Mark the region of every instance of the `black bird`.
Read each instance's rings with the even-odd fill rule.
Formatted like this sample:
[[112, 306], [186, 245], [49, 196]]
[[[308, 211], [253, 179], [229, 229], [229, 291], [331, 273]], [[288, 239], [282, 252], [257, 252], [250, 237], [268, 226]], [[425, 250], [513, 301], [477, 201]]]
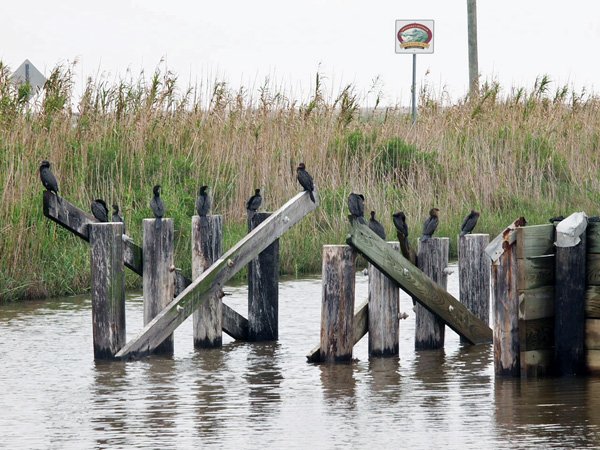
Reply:
[[429, 216], [424, 223], [423, 228], [423, 236], [421, 237], [421, 241], [424, 242], [431, 238], [435, 231], [438, 225], [439, 221], [438, 215], [439, 209], [437, 208], [432, 208], [429, 212]]
[[58, 196], [58, 192], [59, 190], [57, 181], [54, 175], [50, 169], [50, 162], [43, 160], [39, 168], [40, 178], [43, 185], [47, 190], [53, 192]]
[[313, 193], [314, 189], [314, 184], [313, 180], [311, 176], [305, 169], [305, 165], [302, 161], [297, 168], [297, 179], [300, 184], [304, 189], [304, 190], [309, 192], [309, 196], [312, 202], [315, 203], [315, 198]]
[[199, 193], [196, 202], [196, 209], [199, 216], [206, 216], [210, 212], [212, 201], [207, 191], [209, 187], [205, 185], [200, 187]]
[[155, 185], [153, 188], [153, 193], [154, 195], [150, 203], [150, 206], [156, 219], [163, 219], [165, 211], [164, 205], [160, 196], [161, 185]]
[[260, 189], [256, 188], [255, 191], [254, 195], [250, 197], [248, 201], [247, 200], [246, 209], [249, 211], [256, 212], [260, 206], [262, 202], [262, 198], [260, 194]]
[[112, 222], [119, 222], [123, 223], [123, 234], [127, 234], [126, 233], [125, 223], [123, 217], [119, 213], [119, 207], [116, 203], [112, 205], [113, 210], [112, 215]]
[[476, 225], [480, 215], [480, 213], [474, 210], [471, 210], [470, 214], [466, 216], [462, 224], [461, 229], [460, 236], [463, 236], [467, 234], [471, 233]]
[[109, 211], [107, 206], [104, 200], [100, 199], [94, 199], [91, 204], [91, 210], [94, 217], [100, 222], [108, 222], [108, 215]]
[[368, 225], [370, 229], [378, 235], [381, 239], [386, 240], [386, 236], [384, 227], [383, 226], [380, 222], [375, 219], [375, 211], [371, 211], [370, 214], [370, 219]]
[[401, 233], [404, 238], [408, 238], [408, 227], [406, 221], [406, 217], [404, 213], [405, 212], [399, 211], [401, 212], [397, 212], [392, 215], [393, 219], [393, 222], [398, 233]]
[[361, 194], [351, 193], [348, 198], [348, 207], [350, 212], [352, 216], [358, 220], [361, 224], [366, 224], [364, 217], [364, 196]]
[[[549, 222], [554, 224], [556, 222], [560, 222], [564, 220], [565, 218], [564, 216], [560, 215], [559, 216], [553, 217], [549, 219]], [[588, 220], [589, 222], [589, 219]]]

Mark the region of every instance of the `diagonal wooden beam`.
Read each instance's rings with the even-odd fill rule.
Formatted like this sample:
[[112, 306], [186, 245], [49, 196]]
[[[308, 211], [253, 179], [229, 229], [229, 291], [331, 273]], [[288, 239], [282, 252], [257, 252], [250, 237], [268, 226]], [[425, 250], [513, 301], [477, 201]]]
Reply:
[[[59, 198], [52, 192], [44, 191], [43, 198], [43, 213], [46, 217], [89, 243], [88, 224], [98, 222], [92, 215], [85, 212], [69, 202], [63, 197]], [[227, 305], [223, 304], [223, 331], [235, 339], [244, 341], [248, 339], [248, 320]], [[143, 256], [142, 249], [129, 238], [124, 235], [123, 240], [123, 258], [125, 266], [143, 277]], [[180, 271], [176, 270], [175, 296], [176, 296], [191, 284], [191, 280], [185, 277]]]
[[318, 201], [313, 203], [310, 199], [307, 192], [302, 192], [294, 197], [247, 235], [195, 280], [151, 321], [144, 328], [137, 336], [123, 347], [115, 357], [126, 358], [144, 356], [150, 353], [207, 299], [215, 293], [220, 291], [224, 283], [233, 276], [273, 242], [304, 217], [318, 206]]
[[492, 331], [488, 326], [445, 290], [440, 287], [398, 252], [394, 250], [365, 225], [351, 219], [352, 228], [346, 242], [359, 251], [370, 262], [395, 282], [406, 292], [426, 308], [441, 319], [451, 328], [470, 343], [475, 344], [492, 342]]

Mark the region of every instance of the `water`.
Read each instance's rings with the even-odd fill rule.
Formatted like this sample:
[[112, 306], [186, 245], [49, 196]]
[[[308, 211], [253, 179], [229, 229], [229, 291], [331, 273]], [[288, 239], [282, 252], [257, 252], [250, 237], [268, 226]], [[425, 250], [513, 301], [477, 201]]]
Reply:
[[[194, 351], [191, 320], [186, 321], [175, 333], [175, 354], [173, 358], [150, 357], [139, 361], [100, 363], [93, 362], [90, 297], [84, 296], [0, 306], [0, 448], [57, 448], [187, 448], [198, 447], [243, 448], [431, 448], [440, 447], [463, 448], [600, 447], [600, 380], [592, 378], [554, 379], [526, 381], [494, 378], [492, 346], [462, 347], [456, 334], [447, 328], [445, 350], [414, 352], [414, 316], [410, 299], [402, 293], [400, 309], [411, 316], [400, 324], [400, 358], [368, 360], [366, 337], [355, 348], [356, 362], [346, 365], [314, 365], [306, 363], [305, 356], [319, 341], [321, 286], [319, 279], [283, 281], [280, 288], [280, 342], [267, 344], [237, 343], [225, 336], [223, 350]], [[128, 339], [142, 327], [142, 301], [138, 294], [129, 294], [127, 304]], [[246, 316], [246, 292], [244, 287], [228, 287], [227, 303]], [[357, 273], [357, 301], [367, 297], [365, 276]], [[457, 295], [457, 272], [449, 278], [449, 291]]]

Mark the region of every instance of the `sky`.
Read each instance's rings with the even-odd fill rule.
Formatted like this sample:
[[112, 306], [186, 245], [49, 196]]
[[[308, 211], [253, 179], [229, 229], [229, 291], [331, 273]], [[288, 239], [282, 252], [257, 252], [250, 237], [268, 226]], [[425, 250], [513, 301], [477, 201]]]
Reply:
[[[165, 1], [149, 0], [30, 0], [26, 3], [6, 2], [2, 7], [4, 19], [0, 32], [0, 59], [15, 70], [26, 57], [46, 76], [56, 64], [77, 61], [75, 72], [79, 91], [89, 76], [115, 80], [126, 76], [127, 70], [137, 75], [142, 68], [149, 74], [160, 64], [177, 74], [183, 85], [217, 79], [228, 82], [235, 89], [241, 85], [256, 90], [267, 78], [292, 98], [307, 98], [314, 86], [315, 73], [320, 73], [331, 96], [350, 83], [355, 86], [364, 106], [369, 106], [377, 92], [382, 92], [383, 104], [409, 104], [412, 73], [412, 56], [395, 54], [395, 19], [431, 19], [435, 21], [435, 50], [433, 54], [417, 56], [417, 84], [426, 84], [437, 96], [444, 92], [454, 101], [465, 95], [468, 89], [467, 0], [434, 0], [418, 2], [379, 0], [369, 2], [353, 0], [307, 0], [290, 2], [270, 0]], [[547, 74], [553, 82], [551, 90], [566, 84], [576, 90], [599, 91], [600, 1], [571, 0], [567, 3], [554, 0], [505, 0], [501, 2], [479, 0], [477, 5], [479, 72], [482, 80], [497, 80], [506, 92], [512, 87], [532, 87], [537, 76]]]

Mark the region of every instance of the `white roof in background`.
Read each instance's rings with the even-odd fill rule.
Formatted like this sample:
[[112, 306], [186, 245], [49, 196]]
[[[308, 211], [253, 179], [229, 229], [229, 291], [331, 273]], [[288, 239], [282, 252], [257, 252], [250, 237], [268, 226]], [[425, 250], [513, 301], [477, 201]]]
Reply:
[[45, 85], [46, 79], [44, 75], [27, 59], [14, 71], [14, 72], [11, 76], [11, 81], [15, 84], [21, 85], [28, 81], [31, 86], [33, 91], [40, 89]]

